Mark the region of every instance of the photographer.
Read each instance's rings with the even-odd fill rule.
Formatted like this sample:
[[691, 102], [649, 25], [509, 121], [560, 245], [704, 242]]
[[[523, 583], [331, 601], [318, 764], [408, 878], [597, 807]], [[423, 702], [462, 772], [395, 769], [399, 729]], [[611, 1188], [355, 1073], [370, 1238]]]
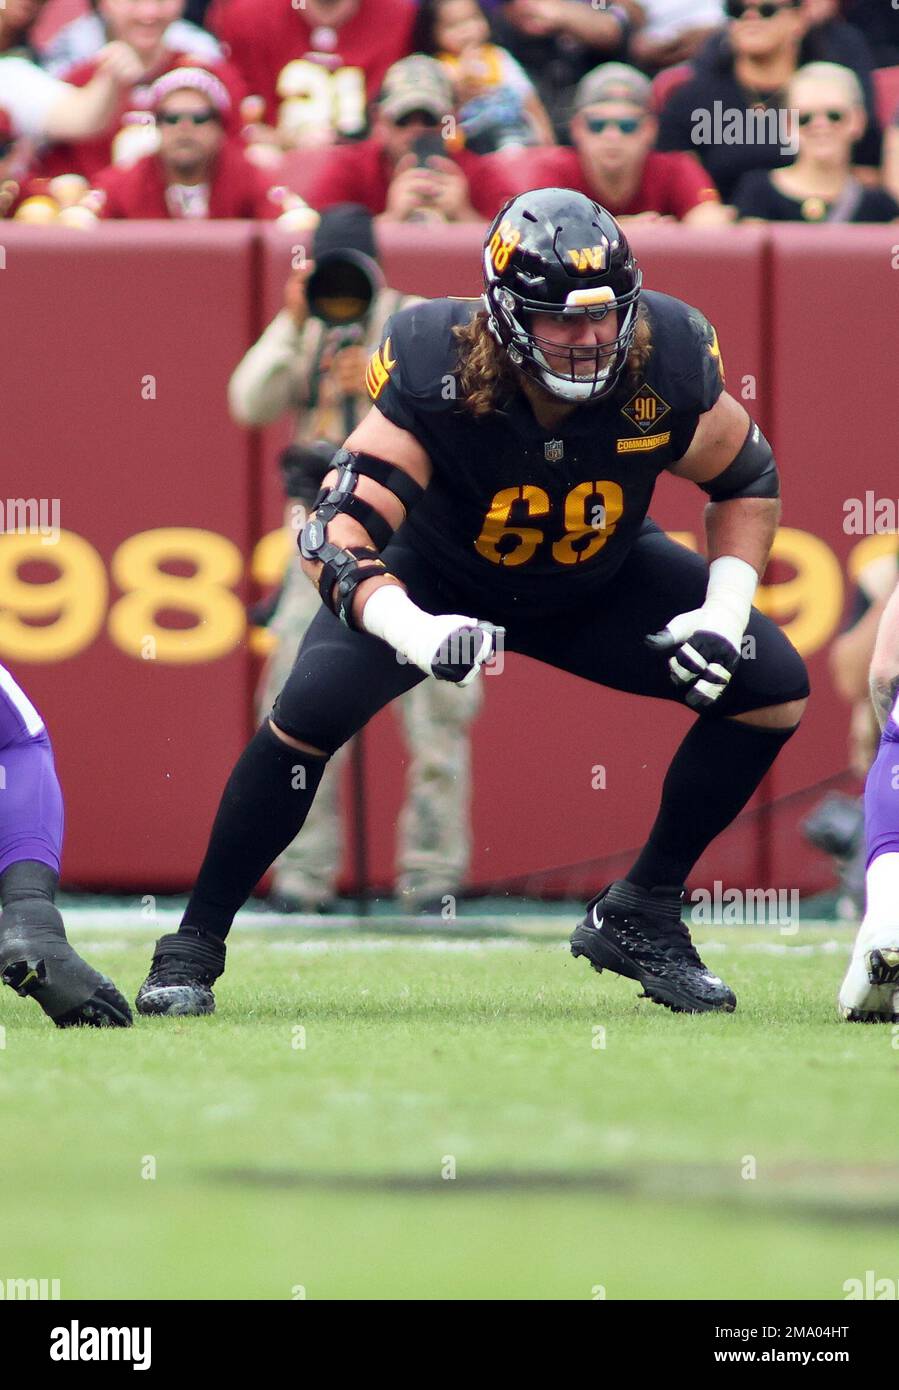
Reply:
[[[294, 442], [281, 457], [287, 499], [287, 523], [292, 533], [291, 556], [270, 628], [277, 642], [261, 680], [258, 701], [260, 719], [269, 711], [292, 666], [299, 643], [320, 606], [319, 596], [301, 569], [295, 541], [336, 449], [371, 405], [363, 381], [368, 358], [378, 348], [388, 316], [416, 300], [386, 286], [376, 256], [371, 215], [359, 204], [342, 204], [324, 212], [314, 237], [313, 256], [287, 280], [285, 305], [237, 367], [228, 386], [233, 419], [249, 427], [269, 424], [290, 408], [297, 413]], [[401, 706], [406, 737], [412, 755], [406, 800], [399, 823], [397, 891], [408, 911], [440, 910], [443, 895], [456, 893], [466, 873], [470, 849], [468, 727], [480, 704], [479, 686], [463, 687], [427, 680], [404, 696]], [[282, 911], [325, 911], [332, 907], [344, 838], [340, 829], [338, 796], [342, 755], [331, 759], [313, 809], [300, 834], [275, 864], [271, 906]]]

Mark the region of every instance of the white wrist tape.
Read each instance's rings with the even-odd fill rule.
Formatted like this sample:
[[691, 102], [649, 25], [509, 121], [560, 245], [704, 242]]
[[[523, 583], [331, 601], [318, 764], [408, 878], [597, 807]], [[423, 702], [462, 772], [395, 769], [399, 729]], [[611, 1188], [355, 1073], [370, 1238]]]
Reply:
[[462, 626], [477, 626], [477, 619], [457, 614], [432, 615], [419, 608], [398, 585], [385, 585], [374, 590], [365, 602], [362, 615], [362, 626], [369, 633], [387, 642], [428, 675], [432, 675], [432, 664], [446, 638]]
[[759, 577], [754, 567], [744, 560], [731, 556], [723, 556], [713, 561], [710, 566], [709, 579], [704, 607], [721, 616], [723, 632], [729, 636], [739, 629], [738, 635], [741, 639], [749, 620], [753, 601], [759, 581]]

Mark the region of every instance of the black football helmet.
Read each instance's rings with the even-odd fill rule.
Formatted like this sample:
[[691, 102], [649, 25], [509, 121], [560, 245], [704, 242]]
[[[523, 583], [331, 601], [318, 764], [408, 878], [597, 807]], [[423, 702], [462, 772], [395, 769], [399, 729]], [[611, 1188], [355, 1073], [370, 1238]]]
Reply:
[[[612, 392], [626, 364], [636, 328], [642, 276], [622, 230], [611, 214], [585, 195], [567, 188], [549, 187], [520, 194], [507, 202], [492, 221], [484, 245], [484, 300], [488, 313], [488, 325], [495, 338], [508, 350], [510, 361], [560, 399], [573, 402], [594, 401]], [[539, 333], [540, 314], [586, 315], [598, 321], [614, 310], [618, 316], [617, 336], [610, 344], [563, 347]], [[550, 366], [544, 353], [548, 349], [556, 359], [567, 353], [567, 371]]]

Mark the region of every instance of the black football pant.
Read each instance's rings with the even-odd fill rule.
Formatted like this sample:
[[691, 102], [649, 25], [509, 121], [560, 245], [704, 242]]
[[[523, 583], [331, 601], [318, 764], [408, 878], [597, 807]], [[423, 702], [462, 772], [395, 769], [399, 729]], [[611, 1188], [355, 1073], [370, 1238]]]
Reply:
[[[382, 554], [388, 569], [407, 585], [411, 599], [428, 612], [455, 612], [506, 626], [505, 651], [517, 652], [612, 689], [684, 703], [686, 692], [671, 682], [666, 658], [645, 646], [645, 636], [661, 630], [674, 615], [702, 606], [708, 582], [707, 561], [670, 539], [653, 522], [647, 522], [618, 573], [605, 587], [565, 613], [537, 619], [520, 616], [501, 608], [492, 611], [487, 598], [452, 584], [408, 545], [395, 539]], [[272, 720], [282, 731], [331, 755], [382, 707], [426, 677], [417, 667], [398, 661], [396, 652], [381, 639], [349, 630], [323, 606], [302, 642], [294, 668], [274, 706]], [[803, 661], [775, 622], [753, 609], [744, 648], [752, 658], [742, 660], [728, 687], [707, 717], [718, 718], [795, 700], [809, 694]]]
[[[676, 614], [702, 606], [707, 586], [707, 563], [647, 523], [618, 573], [603, 589], [564, 613], [537, 619], [491, 607], [486, 590], [477, 595], [450, 581], [399, 538], [383, 551], [388, 568], [407, 584], [411, 598], [429, 612], [455, 612], [506, 626], [505, 650], [516, 651], [604, 686], [639, 695], [683, 702], [685, 693], [671, 683], [666, 658], [645, 646], [645, 636], [661, 629]], [[665, 777], [659, 811], [646, 845], [626, 877], [640, 886], [682, 885], [700, 854], [746, 804], [789, 736], [789, 732], [753, 728], [724, 717], [803, 698], [809, 692], [804, 663], [775, 623], [753, 610], [742, 661], [722, 698], [695, 721], [677, 751]], [[265, 720], [233, 768], [220, 802], [209, 845], [181, 925], [225, 937], [235, 914], [268, 868], [301, 829], [325, 767], [326, 757], [303, 752], [277, 738]], [[382, 707], [426, 677], [381, 640], [347, 628], [323, 607], [306, 633], [293, 669], [271, 712], [276, 727], [329, 757]]]

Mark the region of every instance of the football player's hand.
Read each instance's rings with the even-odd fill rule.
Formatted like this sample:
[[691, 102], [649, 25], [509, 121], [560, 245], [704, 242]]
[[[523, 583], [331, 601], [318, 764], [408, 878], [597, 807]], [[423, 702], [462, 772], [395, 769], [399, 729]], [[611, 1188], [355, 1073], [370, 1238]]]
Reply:
[[434, 620], [440, 623], [440, 631], [444, 631], [444, 625], [453, 624], [449, 631], [445, 632], [430, 662], [430, 673], [438, 679], [451, 681], [461, 686], [468, 686], [474, 681], [483, 665], [491, 659], [496, 648], [497, 636], [502, 631], [491, 624], [455, 615], [440, 615]]
[[719, 603], [707, 601], [701, 608], [675, 616], [661, 631], [646, 637], [646, 644], [656, 651], [672, 653], [668, 664], [672, 682], [687, 689], [686, 703], [695, 708], [708, 708], [724, 693], [739, 662], [745, 622], [729, 608]]
[[481, 624], [476, 618], [458, 614], [444, 614], [434, 615], [421, 611], [406, 628], [401, 645], [396, 645], [400, 655], [417, 666], [427, 674], [465, 687], [473, 682], [482, 666], [492, 656], [494, 649], [494, 630], [490, 624]]
[[473, 682], [481, 668], [492, 656], [500, 629], [461, 614], [432, 614], [418, 607], [398, 584], [384, 584], [374, 589], [365, 602], [362, 615], [362, 625], [365, 630], [393, 646], [401, 660], [410, 662], [427, 674], [465, 686]]

